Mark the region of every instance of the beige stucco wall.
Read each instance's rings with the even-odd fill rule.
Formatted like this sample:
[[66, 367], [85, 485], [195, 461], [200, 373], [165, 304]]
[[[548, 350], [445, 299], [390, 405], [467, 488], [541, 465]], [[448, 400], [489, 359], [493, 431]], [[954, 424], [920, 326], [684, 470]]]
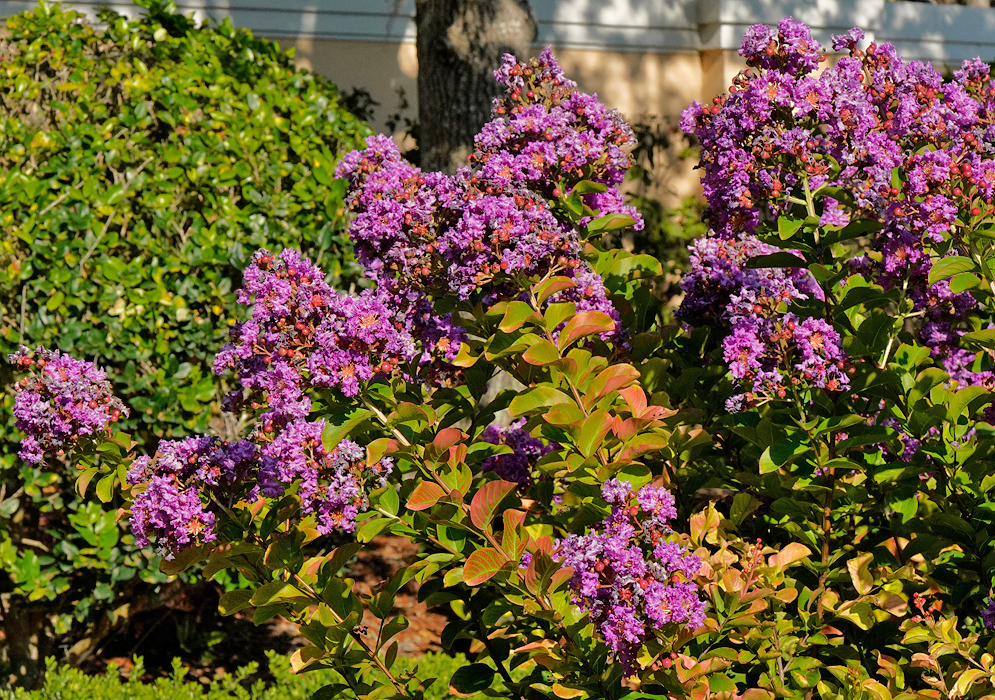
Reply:
[[[556, 54], [568, 76], [577, 81], [583, 91], [595, 93], [608, 105], [617, 109], [631, 121], [643, 115], [663, 115], [676, 119], [684, 107], [694, 100], [705, 101], [726, 90], [732, 77], [744, 66], [735, 52], [718, 50], [699, 53], [646, 53], [568, 49], [560, 49]], [[398, 90], [402, 88], [410, 105], [406, 114], [413, 118], [417, 116], [417, 61], [415, 45], [409, 42], [384, 42], [304, 39], [279, 39], [283, 48], [294, 48], [296, 63], [331, 79], [344, 90], [360, 87], [368, 91], [380, 105], [376, 110], [375, 128], [383, 130], [386, 116], [396, 112], [399, 104]], [[674, 164], [667, 176], [666, 190], [657, 194], [674, 203], [699, 191], [698, 178], [690, 160]]]

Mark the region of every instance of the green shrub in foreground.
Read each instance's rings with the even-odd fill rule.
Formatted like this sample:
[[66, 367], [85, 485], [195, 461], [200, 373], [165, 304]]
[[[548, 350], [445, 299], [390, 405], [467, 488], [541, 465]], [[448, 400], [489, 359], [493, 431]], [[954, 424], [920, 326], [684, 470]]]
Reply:
[[[159, 679], [152, 683], [142, 683], [122, 678], [114, 666], [103, 676], [89, 676], [71, 667], [57, 665], [53, 658], [48, 659], [46, 681], [43, 687], [34, 691], [17, 690], [9, 693], [4, 700], [62, 700], [80, 698], [91, 700], [117, 700], [125, 696], [130, 700], [186, 700], [192, 698], [207, 700], [227, 700], [233, 697], [242, 700], [306, 700], [326, 684], [343, 681], [335, 671], [318, 671], [295, 675], [290, 669], [288, 659], [267, 651], [271, 681], [253, 680], [259, 668], [253, 663], [208, 684], [189, 679], [177, 659], [172, 677]], [[399, 658], [396, 665], [400, 669], [418, 669], [423, 676], [447, 679], [468, 661], [461, 655], [452, 656], [429, 653], [418, 659]], [[424, 700], [442, 700], [451, 697], [446, 681], [440, 680], [426, 691]], [[141, 658], [130, 676], [142, 675]], [[486, 697], [478, 693], [468, 697], [481, 698]]]
[[[119, 383], [117, 389], [134, 411], [126, 423], [137, 441], [153, 449], [157, 439], [213, 429], [232, 434], [238, 426], [216, 420], [218, 392], [208, 366], [234, 320], [228, 298], [251, 254], [259, 247], [299, 246], [321, 261], [333, 285], [349, 284], [356, 277], [344, 230], [342, 187], [330, 178], [337, 156], [361, 144], [369, 129], [341, 106], [334, 85], [294, 66], [278, 46], [227, 24], [197, 26], [169, 4], [148, 4], [146, 17], [132, 21], [109, 10], [101, 11], [102, 29], [86, 23], [80, 14], [42, 3], [34, 11], [7, 19], [8, 38], [0, 45], [0, 213], [4, 234], [0, 247], [0, 357], [22, 344], [55, 346], [99, 361]], [[81, 507], [61, 474], [17, 464], [9, 417], [0, 424], [0, 593], [4, 596], [7, 656], [23, 656], [23, 641], [41, 629], [66, 634], [77, 620], [89, 628], [107, 611], [133, 600], [136, 576], [150, 583], [163, 579], [116, 526], [115, 508]], [[0, 359], [0, 386], [13, 381], [9, 366]], [[10, 416], [11, 394], [3, 392], [4, 415]], [[143, 427], [155, 423], [156, 436]]]

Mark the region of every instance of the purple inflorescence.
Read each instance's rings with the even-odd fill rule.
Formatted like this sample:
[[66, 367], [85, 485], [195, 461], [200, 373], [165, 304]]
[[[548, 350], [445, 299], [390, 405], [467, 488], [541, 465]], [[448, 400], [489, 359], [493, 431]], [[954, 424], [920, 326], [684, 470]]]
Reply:
[[108, 430], [111, 424], [128, 415], [129, 411], [119, 399], [114, 396], [105, 372], [86, 360], [79, 360], [58, 351], [50, 351], [40, 347], [33, 352], [22, 346], [19, 351], [8, 356], [10, 361], [19, 369], [29, 371], [17, 384], [13, 413], [16, 419], [16, 426], [26, 434], [20, 445], [19, 457], [30, 463], [40, 463], [48, 456], [62, 457], [67, 451], [83, 442], [90, 441]]
[[613, 478], [602, 486], [602, 496], [612, 509], [608, 518], [584, 535], [569, 535], [559, 543], [556, 557], [563, 566], [573, 568], [574, 574], [569, 583], [575, 604], [590, 614], [593, 622], [628, 674], [638, 671], [636, 659], [642, 645], [658, 631], [681, 627], [694, 630], [703, 624], [706, 606], [693, 579], [700, 572], [700, 559], [671, 539], [669, 521], [677, 516], [672, 493], [661, 487], [645, 486], [634, 493], [628, 483]]
[[682, 282], [686, 297], [678, 314], [686, 320], [725, 327], [729, 331], [722, 343], [723, 357], [739, 390], [726, 402], [729, 411], [740, 411], [760, 401], [786, 398], [790, 391], [815, 387], [837, 392], [849, 386], [847, 358], [841, 347], [839, 335], [828, 322], [815, 318], [802, 318], [783, 310], [795, 300], [822, 299], [823, 294], [811, 274], [803, 270], [779, 268], [748, 268], [748, 260], [760, 255], [769, 255], [779, 250], [744, 233], [732, 238], [715, 236], [696, 240], [691, 247], [691, 269]]
[[[774, 28], [757, 25], [748, 31], [741, 53], [752, 68], [735, 77], [728, 96], [715, 98], [712, 105], [693, 104], [682, 114], [682, 127], [699, 141], [711, 235], [694, 246], [682, 314], [689, 323], [724, 323], [731, 335], [723, 350], [727, 360], [735, 357], [737, 380], [750, 371], [760, 378], [761, 389], [744, 385], [729, 407], [741, 407], [782, 384], [846, 388], [846, 379], [830, 369], [846, 361], [834, 339], [821, 332], [815, 337], [828, 340], [826, 350], [800, 363], [795, 359], [810, 352], [804, 339], [789, 339], [770, 324], [786, 325], [783, 314], [792, 301], [818, 294], [809, 273], [745, 269], [748, 259], [774, 252], [755, 239], [767, 225], [810, 194], [831, 186], [846, 194], [846, 202], [823, 193], [815, 199], [820, 225], [832, 229], [864, 220], [880, 228], [864, 228], [874, 251], [851, 261], [849, 272], [862, 283], [898, 290], [922, 319], [920, 336], [957, 385], [992, 385], [992, 373], [971, 368], [976, 352], [960, 345], [966, 318], [979, 304], [969, 291], [953, 292], [945, 279], [931, 284], [928, 278], [936, 257], [931, 251], [955, 232], [959, 213], [976, 217], [989, 210], [995, 181], [995, 160], [990, 157], [995, 131], [990, 125], [995, 103], [988, 67], [979, 60], [967, 61], [948, 83], [928, 64], [902, 61], [890, 44], [860, 48], [864, 33], [856, 29], [834, 38], [833, 48], [848, 54], [818, 73], [824, 52], [805, 25], [787, 17]], [[766, 310], [749, 319], [747, 289], [757, 293], [762, 286], [768, 296], [781, 292], [783, 306], [774, 316]], [[777, 367], [756, 358], [771, 357], [773, 337], [792, 346]], [[737, 322], [726, 300], [744, 295]]]
[[985, 600], [986, 608], [981, 611], [982, 622], [986, 630], [991, 631], [995, 631], [995, 597], [992, 597]]
[[492, 471], [502, 479], [526, 486], [534, 482], [533, 468], [539, 459], [553, 450], [555, 446], [544, 443], [541, 439], [534, 437], [524, 429], [525, 419], [521, 419], [504, 428], [497, 425], [489, 425], [481, 435], [480, 439], [485, 442], [497, 445], [507, 445], [513, 452], [491, 456], [484, 461], [482, 467], [483, 471]]
[[[569, 196], [578, 183], [588, 181], [587, 190], [579, 196], [595, 215], [624, 214], [632, 217], [636, 229], [643, 225], [636, 211], [624, 204], [618, 188], [632, 160], [626, 149], [635, 143], [632, 132], [617, 114], [566, 80], [548, 49], [537, 59], [521, 65], [510, 56], [495, 76], [506, 88], [505, 96], [495, 101], [494, 118], [479, 134], [468, 164], [453, 176], [422, 172], [404, 160], [389, 137], [371, 136], [366, 149], [346, 155], [336, 173], [350, 183], [347, 200], [356, 217], [351, 230], [358, 257], [383, 294], [391, 298], [393, 306], [404, 309], [420, 304], [425, 297], [451, 296], [465, 301], [477, 297], [489, 302], [516, 297], [522, 286], [511, 281], [556, 273], [577, 279], [580, 290], [567, 300], [577, 301], [579, 310], [601, 310], [618, 320], [603, 284], [580, 257], [581, 233], [555, 206], [558, 199]], [[617, 334], [606, 334], [605, 340], [624, 340], [619, 323]], [[580, 223], [585, 226], [594, 216], [583, 216]]]
[[155, 455], [137, 457], [126, 476], [130, 484], [148, 484], [146, 488], [135, 496], [132, 505], [131, 526], [140, 547], [155, 540], [159, 554], [171, 559], [178, 552], [188, 547], [211, 542], [217, 538], [214, 529], [219, 508], [232, 506], [239, 500], [254, 501], [259, 493], [255, 485], [259, 454], [256, 445], [246, 441], [227, 443], [215, 437], [201, 436], [161, 442]]
[[259, 443], [244, 441], [226, 443], [215, 437], [202, 436], [160, 443], [156, 455], [139, 457], [128, 472], [129, 484], [148, 484], [133, 499], [131, 525], [141, 547], [155, 540], [159, 554], [169, 558], [188, 547], [216, 540], [215, 523], [239, 502], [253, 503], [261, 496], [273, 499], [283, 497], [293, 485], [303, 513], [315, 515], [317, 530], [324, 535], [339, 529], [350, 533], [354, 528], [356, 515], [366, 507], [368, 490], [385, 485], [394, 464], [388, 456], [371, 466], [367, 465], [365, 449], [346, 439], [328, 453], [322, 444], [323, 421], [311, 423], [302, 420], [291, 422], [277, 437], [260, 436]]
[[325, 425], [324, 421], [313, 422], [295, 421], [269, 443], [263, 446], [260, 473], [263, 494], [272, 498], [280, 498], [293, 483], [304, 513], [316, 515], [318, 532], [328, 534], [336, 529], [348, 532], [354, 531], [356, 517], [368, 504], [367, 489], [383, 486], [393, 467], [392, 458], [386, 457], [372, 467], [366, 464], [366, 450], [350, 440], [343, 440], [329, 452], [324, 449], [321, 438]]

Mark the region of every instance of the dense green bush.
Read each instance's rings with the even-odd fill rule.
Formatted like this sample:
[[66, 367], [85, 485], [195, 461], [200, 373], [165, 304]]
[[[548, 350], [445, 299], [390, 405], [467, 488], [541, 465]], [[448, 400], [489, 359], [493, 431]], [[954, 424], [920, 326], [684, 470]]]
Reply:
[[[268, 652], [270, 682], [259, 679], [257, 664], [250, 664], [231, 675], [226, 675], [208, 684], [186, 679], [186, 672], [176, 661], [173, 676], [146, 684], [122, 678], [117, 669], [112, 667], [105, 676], [90, 676], [70, 667], [58, 667], [53, 659], [49, 659], [45, 685], [37, 691], [14, 690], [4, 700], [52, 700], [67, 698], [88, 698], [92, 700], [115, 700], [123, 696], [133, 700], [185, 700], [193, 698], [208, 700], [227, 700], [231, 698], [242, 700], [305, 700], [325, 685], [342, 679], [333, 671], [319, 671], [298, 675], [291, 672], [288, 659]], [[447, 679], [458, 669], [468, 663], [462, 655], [451, 656], [430, 653], [416, 660], [402, 658], [397, 661], [397, 666], [404, 669], [417, 669], [427, 677]], [[442, 700], [451, 697], [447, 684], [439, 680], [425, 694], [425, 700]], [[134, 678], [142, 672], [140, 662], [129, 676]], [[484, 694], [476, 693], [467, 697], [477, 699], [485, 698]]]
[[[0, 209], [4, 234], [0, 249], [0, 386], [13, 381], [5, 357], [20, 344], [56, 346], [93, 359], [107, 368], [133, 412], [127, 426], [152, 449], [159, 438], [208, 430], [231, 434], [239, 427], [216, 420], [218, 391], [208, 365], [235, 320], [228, 298], [251, 254], [259, 247], [300, 246], [321, 261], [331, 283], [346, 286], [356, 279], [344, 227], [342, 187], [330, 177], [338, 155], [359, 145], [369, 129], [340, 105], [336, 87], [309, 72], [296, 69], [278, 46], [228, 24], [199, 26], [167, 4], [147, 5], [144, 18], [131, 21], [107, 9], [101, 12], [102, 29], [86, 23], [80, 14], [44, 4], [7, 21], [9, 36], [0, 47]], [[7, 641], [19, 640], [52, 612], [60, 613], [55, 630], [67, 633], [74, 619], [92, 624], [97, 612], [126, 603], [124, 583], [139, 574], [148, 581], [158, 580], [128, 537], [119, 534], [113, 510], [81, 509], [61, 475], [18, 465], [9, 419], [0, 429], [0, 593], [10, 598], [4, 605]], [[19, 602], [35, 601], [44, 608], [27, 610]], [[9, 416], [10, 397], [4, 392], [4, 414]], [[155, 436], [143, 426], [155, 423]]]

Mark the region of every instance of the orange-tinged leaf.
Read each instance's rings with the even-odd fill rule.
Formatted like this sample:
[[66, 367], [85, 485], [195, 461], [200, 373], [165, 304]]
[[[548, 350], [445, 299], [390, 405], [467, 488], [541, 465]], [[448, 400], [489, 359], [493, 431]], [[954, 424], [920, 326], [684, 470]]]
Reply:
[[645, 392], [640, 386], [629, 386], [618, 391], [629, 407], [630, 411], [634, 417], [641, 417], [647, 406], [647, 400]]
[[463, 582], [470, 586], [477, 586], [493, 577], [501, 568], [507, 560], [495, 548], [486, 547], [473, 551], [468, 558], [463, 568], [464, 575]]
[[591, 457], [602, 446], [602, 442], [612, 426], [612, 421], [608, 413], [603, 410], [593, 411], [582, 423], [576, 443], [578, 448], [585, 457]]
[[561, 350], [567, 347], [577, 340], [593, 334], [609, 333], [615, 329], [615, 322], [609, 315], [599, 311], [586, 311], [578, 314], [568, 321], [561, 333], [558, 340], [558, 345]]
[[498, 506], [503, 499], [518, 486], [513, 482], [501, 480], [488, 481], [481, 487], [473, 497], [470, 508], [470, 514], [473, 524], [483, 530], [489, 531], [492, 519]]
[[587, 389], [585, 401], [588, 406], [594, 405], [597, 401], [615, 391], [632, 384], [639, 379], [640, 373], [634, 366], [627, 364], [618, 364], [606, 368], [596, 376]]
[[433, 440], [432, 447], [436, 454], [440, 455], [445, 452], [451, 447], [465, 438], [465, 434], [457, 428], [449, 427], [440, 431]]
[[[803, 559], [811, 554], [811, 550], [806, 545], [796, 542], [792, 542], [785, 546], [776, 554], [768, 558], [768, 565], [779, 570], [784, 570], [789, 566]], [[870, 557], [870, 552], [865, 556]]]
[[625, 448], [616, 461], [623, 462], [629, 461], [643, 454], [661, 449], [669, 445], [670, 441], [670, 434], [652, 433], [649, 434], [638, 435], [627, 443]]
[[561, 276], [551, 278], [543, 282], [536, 288], [535, 292], [537, 301], [541, 304], [553, 294], [576, 286], [576, 282], [566, 277]]
[[522, 357], [524, 361], [531, 365], [538, 366], [545, 366], [556, 362], [561, 359], [558, 349], [549, 340], [541, 339], [523, 353]]
[[436, 504], [440, 499], [446, 495], [445, 491], [438, 485], [433, 482], [423, 481], [414, 489], [407, 502], [407, 508], [410, 510], [419, 511], [424, 510]]

